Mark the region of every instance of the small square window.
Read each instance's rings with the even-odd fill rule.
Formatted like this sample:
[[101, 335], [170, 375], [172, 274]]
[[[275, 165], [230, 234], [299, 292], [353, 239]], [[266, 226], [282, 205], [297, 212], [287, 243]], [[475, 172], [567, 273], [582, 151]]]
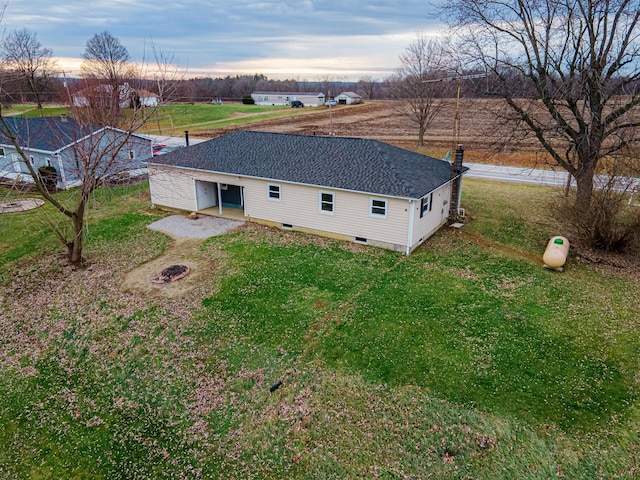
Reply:
[[378, 199], [372, 198], [370, 204], [370, 215], [378, 217], [386, 217], [387, 211], [387, 201], [383, 199]]
[[6, 156], [4, 148], [0, 148], [0, 157], [4, 157]]
[[334, 194], [329, 192], [320, 192], [320, 213], [333, 214], [334, 210]]
[[429, 194], [429, 195], [421, 199], [421, 206], [420, 215], [421, 219], [423, 217], [426, 212], [427, 214], [430, 210], [431, 212], [432, 197], [432, 193]]
[[270, 200], [279, 201], [281, 200], [281, 194], [280, 185], [273, 184], [269, 184], [268, 187], [268, 197]]

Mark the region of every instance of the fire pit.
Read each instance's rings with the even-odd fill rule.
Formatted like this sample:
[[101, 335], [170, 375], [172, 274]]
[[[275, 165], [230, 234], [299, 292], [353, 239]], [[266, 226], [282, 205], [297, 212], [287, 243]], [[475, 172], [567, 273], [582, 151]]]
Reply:
[[151, 282], [157, 284], [162, 284], [171, 282], [176, 281], [183, 278], [188, 274], [190, 270], [188, 266], [184, 265], [173, 265], [166, 268], [152, 278]]

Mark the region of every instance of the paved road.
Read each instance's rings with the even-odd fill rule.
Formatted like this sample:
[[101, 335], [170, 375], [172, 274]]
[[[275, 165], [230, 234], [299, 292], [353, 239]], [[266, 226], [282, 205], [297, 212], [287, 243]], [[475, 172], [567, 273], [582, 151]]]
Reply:
[[[568, 173], [564, 171], [560, 171], [515, 167], [468, 163], [464, 164], [471, 169], [464, 176], [474, 178], [481, 178], [493, 180], [531, 184], [564, 187], [567, 183]], [[640, 178], [622, 177], [618, 181], [618, 189], [630, 191], [635, 188], [636, 191], [640, 190]], [[603, 184], [605, 179], [596, 175], [596, 187], [600, 180]], [[575, 187], [575, 180], [572, 178], [572, 186]]]
[[496, 165], [489, 165], [469, 163], [464, 164], [471, 169], [464, 176], [474, 178], [480, 178], [503, 181], [542, 185], [557, 186], [565, 186], [567, 182], [568, 173], [564, 171], [557, 171], [527, 168], [502, 166]]

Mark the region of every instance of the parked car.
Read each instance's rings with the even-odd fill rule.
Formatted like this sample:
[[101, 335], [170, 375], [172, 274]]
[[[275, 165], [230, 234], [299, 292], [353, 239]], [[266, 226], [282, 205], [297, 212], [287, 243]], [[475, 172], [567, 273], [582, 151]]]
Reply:
[[291, 102], [291, 107], [294, 108], [299, 108], [304, 107], [304, 105], [301, 101], [295, 100]]
[[154, 145], [153, 148], [153, 156], [162, 155], [176, 150], [185, 147], [182, 145], [167, 145], [163, 144], [161, 145]]
[[337, 101], [333, 100], [328, 100], [326, 103], [327, 108], [328, 107], [335, 106], [339, 103]]
[[165, 144], [155, 144], [157, 145], [152, 145], [152, 153], [154, 156], [160, 154], [163, 148], [167, 147], [167, 145]]

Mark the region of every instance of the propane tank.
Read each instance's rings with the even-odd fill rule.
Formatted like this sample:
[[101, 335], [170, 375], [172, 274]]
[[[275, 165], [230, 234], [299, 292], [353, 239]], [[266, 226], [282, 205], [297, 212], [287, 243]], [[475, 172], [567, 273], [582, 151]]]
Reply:
[[554, 236], [549, 241], [543, 256], [544, 267], [547, 268], [562, 271], [562, 268], [566, 262], [570, 245], [567, 238], [560, 236]]

